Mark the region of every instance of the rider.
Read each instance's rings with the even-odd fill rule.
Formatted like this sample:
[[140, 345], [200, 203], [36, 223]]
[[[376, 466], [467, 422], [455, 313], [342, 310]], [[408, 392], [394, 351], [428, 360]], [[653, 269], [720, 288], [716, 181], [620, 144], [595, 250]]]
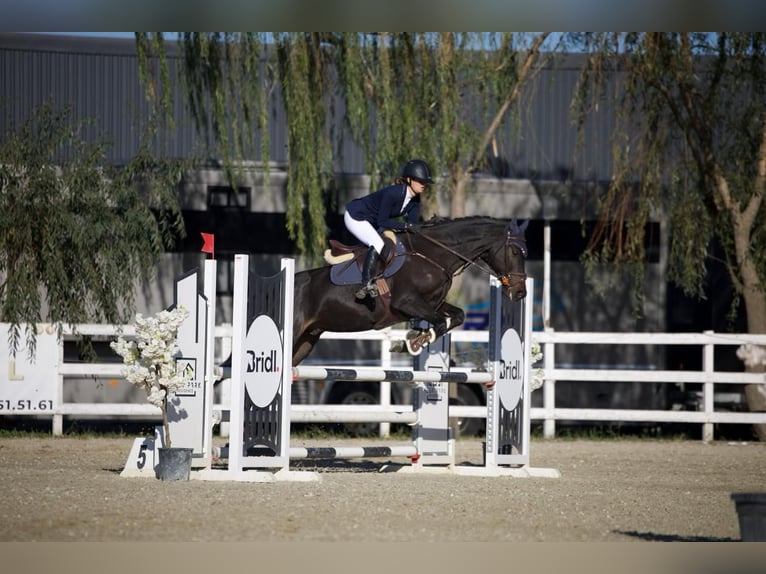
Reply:
[[428, 163], [420, 159], [412, 159], [403, 166], [400, 177], [396, 178], [394, 185], [380, 189], [366, 196], [352, 200], [347, 204], [344, 219], [347, 229], [360, 241], [369, 247], [362, 270], [362, 286], [355, 294], [356, 299], [363, 299], [367, 296], [376, 297], [378, 293], [374, 282], [379, 258], [382, 254], [385, 262], [388, 258], [387, 246], [380, 234], [384, 229], [403, 230], [418, 222], [420, 211], [420, 195], [429, 185], [434, 183]]

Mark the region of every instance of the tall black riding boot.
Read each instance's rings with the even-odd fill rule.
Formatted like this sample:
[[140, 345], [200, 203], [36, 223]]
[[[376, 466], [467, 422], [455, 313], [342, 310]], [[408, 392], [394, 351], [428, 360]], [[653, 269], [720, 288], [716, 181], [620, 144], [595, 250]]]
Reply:
[[377, 296], [377, 289], [374, 280], [375, 273], [377, 269], [377, 264], [380, 257], [374, 247], [369, 247], [362, 269], [362, 286], [355, 294], [356, 299], [363, 299], [368, 296], [374, 297]]

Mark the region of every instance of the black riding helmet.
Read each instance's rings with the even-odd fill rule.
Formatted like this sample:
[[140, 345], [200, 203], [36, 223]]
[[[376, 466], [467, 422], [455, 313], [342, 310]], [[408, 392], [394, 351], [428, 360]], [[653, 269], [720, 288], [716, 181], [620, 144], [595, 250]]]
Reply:
[[434, 182], [432, 178], [430, 169], [427, 163], [420, 159], [412, 159], [406, 163], [402, 169], [401, 176], [403, 178], [410, 178], [424, 184], [433, 184]]

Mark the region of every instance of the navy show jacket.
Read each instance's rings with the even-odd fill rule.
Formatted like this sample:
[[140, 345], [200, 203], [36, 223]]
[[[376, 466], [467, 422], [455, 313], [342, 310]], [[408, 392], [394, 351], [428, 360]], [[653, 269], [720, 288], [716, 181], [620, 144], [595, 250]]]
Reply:
[[405, 217], [407, 222], [413, 224], [418, 222], [420, 211], [420, 195], [417, 195], [409, 201], [403, 212], [401, 212], [407, 189], [407, 184], [396, 184], [378, 190], [370, 194], [350, 201], [346, 206], [346, 210], [355, 220], [366, 220], [375, 227], [378, 232], [388, 229], [402, 230], [404, 226], [403, 221], [394, 218]]

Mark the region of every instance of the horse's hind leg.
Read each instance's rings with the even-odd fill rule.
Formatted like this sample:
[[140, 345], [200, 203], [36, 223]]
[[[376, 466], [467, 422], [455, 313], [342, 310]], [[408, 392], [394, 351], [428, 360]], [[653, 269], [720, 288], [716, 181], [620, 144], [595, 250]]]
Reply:
[[310, 354], [319, 339], [321, 335], [321, 332], [315, 335], [304, 333], [299, 337], [294, 339], [293, 350], [293, 357], [292, 362], [293, 366], [297, 366], [304, 359]]

